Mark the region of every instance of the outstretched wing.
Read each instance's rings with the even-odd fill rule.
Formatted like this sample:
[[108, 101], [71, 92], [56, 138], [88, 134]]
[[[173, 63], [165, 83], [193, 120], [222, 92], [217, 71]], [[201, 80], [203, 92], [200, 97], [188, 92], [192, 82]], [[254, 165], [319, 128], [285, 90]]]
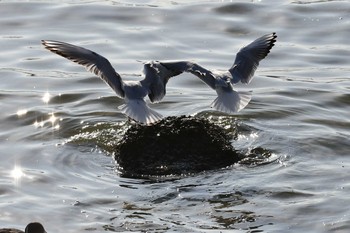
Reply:
[[215, 90], [215, 86], [216, 80], [215, 75], [210, 71], [195, 63], [187, 61], [180, 61], [176, 62], [161, 62], [162, 65], [168, 69], [174, 71], [176, 71], [180, 73], [184, 72], [188, 72], [193, 74], [199, 78], [205, 83], [213, 89]]
[[92, 72], [98, 76], [108, 84], [115, 92], [119, 97], [123, 98], [125, 94], [123, 88], [123, 83], [119, 74], [113, 68], [108, 60], [102, 56], [96, 53], [85, 48], [62, 42], [56, 41], [46, 40], [42, 40], [42, 44], [50, 51], [81, 65], [85, 66], [88, 71]]
[[158, 102], [163, 99], [166, 93], [166, 85], [169, 79], [182, 73], [183, 71], [184, 70], [176, 69], [172, 69], [167, 67], [161, 62], [156, 61], [152, 61], [147, 63], [144, 65], [145, 82], [148, 86], [149, 90], [149, 94], [148, 95], [152, 103], [153, 102]]
[[259, 62], [267, 56], [276, 41], [277, 36], [276, 33], [272, 33], [263, 36], [257, 39], [248, 45], [244, 47], [237, 53], [235, 61], [233, 65], [229, 70], [232, 76], [231, 83], [234, 84], [238, 83], [240, 81], [243, 83], [249, 83], [253, 76], [259, 64]]

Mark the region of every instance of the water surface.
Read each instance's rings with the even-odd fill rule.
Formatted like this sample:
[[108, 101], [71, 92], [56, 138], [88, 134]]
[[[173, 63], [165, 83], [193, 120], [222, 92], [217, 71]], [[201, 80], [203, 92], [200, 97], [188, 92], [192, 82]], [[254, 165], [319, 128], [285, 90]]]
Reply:
[[[293, 232], [350, 232], [350, 211], [348, 205], [350, 198], [349, 120], [350, 88], [349, 44], [350, 30], [350, 7], [347, 1], [164, 1], [151, 0], [147, 1], [62, 1], [55, 3], [48, 1], [0, 1], [1, 44], [0, 77], [1, 120], [0, 125], [0, 226], [23, 228], [30, 221], [41, 221], [48, 232]], [[238, 50], [258, 37], [271, 32], [278, 32], [277, 44], [266, 59], [262, 61], [251, 84], [236, 86], [240, 90], [254, 90], [252, 102], [241, 113], [231, 116], [212, 111], [209, 106], [216, 94], [193, 76], [184, 74], [169, 81], [165, 101], [151, 106], [165, 116], [193, 115], [208, 117], [227, 127], [239, 127], [238, 138], [232, 142], [237, 149], [247, 153], [253, 148], [261, 147], [273, 151], [273, 159], [257, 165], [235, 165], [228, 168], [166, 180], [131, 179], [119, 176], [112, 154], [107, 151], [121, 138], [126, 126], [126, 117], [116, 108], [122, 103], [104, 83], [83, 68], [45, 50], [40, 43], [40, 39], [55, 39], [87, 47], [107, 57], [122, 76], [129, 80], [139, 80], [144, 60], [192, 60], [208, 68], [224, 70], [230, 67]]]

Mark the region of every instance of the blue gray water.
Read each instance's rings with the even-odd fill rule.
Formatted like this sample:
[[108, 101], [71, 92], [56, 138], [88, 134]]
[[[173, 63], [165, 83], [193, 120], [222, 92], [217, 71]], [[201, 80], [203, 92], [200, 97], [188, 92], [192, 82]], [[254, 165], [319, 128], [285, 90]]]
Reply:
[[[0, 102], [0, 227], [12, 227], [23, 228], [30, 221], [41, 221], [48, 232], [204, 232], [350, 232], [350, 112], [350, 4], [346, 1], [294, 1], [290, 0], [262, 1], [184, 1], [137, 0], [131, 1], [30, 1], [0, 1]], [[126, 117], [116, 108], [122, 103], [104, 83], [81, 67], [43, 49], [40, 39], [62, 40], [89, 48], [107, 57], [122, 76], [130, 80], [139, 80], [143, 61], [154, 60], [192, 60], [208, 68], [224, 70], [231, 66], [237, 51], [243, 46], [260, 36], [271, 32], [278, 32], [277, 42], [271, 53], [260, 65], [251, 84], [236, 86], [240, 90], [254, 90], [253, 99], [246, 109], [233, 116], [213, 112], [209, 107], [217, 94], [191, 75], [185, 74], [170, 80], [164, 102], [152, 106], [165, 116], [198, 115], [214, 119], [228, 128], [237, 124], [242, 130], [232, 144], [243, 152], [256, 147], [262, 147], [274, 153], [270, 160], [254, 165], [235, 165], [225, 169], [186, 176], [179, 179], [159, 180], [120, 178], [112, 155], [106, 148], [113, 147], [125, 129]]]

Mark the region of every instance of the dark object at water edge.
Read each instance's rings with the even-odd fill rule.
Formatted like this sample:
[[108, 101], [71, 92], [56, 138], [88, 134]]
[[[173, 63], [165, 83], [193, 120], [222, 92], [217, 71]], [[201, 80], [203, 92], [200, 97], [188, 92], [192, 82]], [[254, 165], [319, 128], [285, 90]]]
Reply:
[[151, 126], [137, 125], [131, 126], [116, 147], [115, 159], [123, 176], [136, 177], [162, 175], [176, 175], [201, 172], [201, 171], [221, 168], [229, 166], [239, 161], [239, 156], [234, 149], [231, 143], [231, 136], [221, 127], [205, 119], [185, 116], [179, 117], [168, 117]]
[[41, 223], [37, 222], [32, 222], [27, 225], [25, 229], [25, 232], [21, 230], [12, 228], [4, 228], [0, 229], [0, 233], [46, 233], [45, 229], [44, 228]]

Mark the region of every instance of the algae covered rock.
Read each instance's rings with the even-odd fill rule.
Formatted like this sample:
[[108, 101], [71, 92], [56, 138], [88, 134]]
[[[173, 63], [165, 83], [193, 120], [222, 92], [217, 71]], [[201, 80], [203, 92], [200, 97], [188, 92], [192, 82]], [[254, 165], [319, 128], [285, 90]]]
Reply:
[[164, 119], [153, 125], [148, 126], [140, 125], [134, 125], [130, 127], [116, 147], [115, 159], [119, 165], [119, 169], [124, 176], [152, 176], [156, 175], [185, 174], [226, 167], [235, 163], [240, 159], [231, 144], [231, 136], [221, 127], [202, 118], [198, 118], [182, 116], [180, 117], [169, 117]]

